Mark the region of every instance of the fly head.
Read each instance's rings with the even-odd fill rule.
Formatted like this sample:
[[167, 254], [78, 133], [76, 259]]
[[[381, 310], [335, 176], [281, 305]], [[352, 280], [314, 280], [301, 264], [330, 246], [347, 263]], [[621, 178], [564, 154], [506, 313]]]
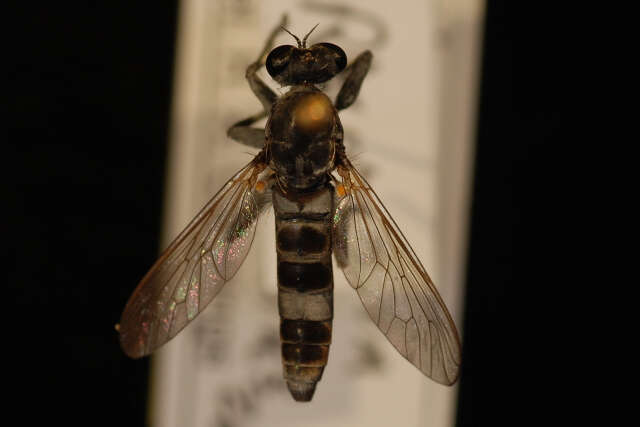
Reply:
[[346, 53], [337, 45], [330, 43], [319, 43], [306, 48], [306, 40], [313, 29], [305, 36], [302, 42], [287, 30], [283, 28], [296, 39], [298, 46], [282, 45], [275, 48], [270, 52], [266, 60], [266, 68], [270, 76], [279, 83], [286, 86], [308, 83], [313, 84], [322, 83], [329, 80], [344, 69], [347, 63]]

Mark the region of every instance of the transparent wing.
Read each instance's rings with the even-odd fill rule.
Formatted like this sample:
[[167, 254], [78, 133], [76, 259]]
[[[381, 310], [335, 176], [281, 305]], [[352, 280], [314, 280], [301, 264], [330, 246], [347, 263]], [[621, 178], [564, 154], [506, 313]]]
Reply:
[[351, 286], [356, 290], [370, 317], [393, 345], [402, 355], [425, 374], [437, 382], [447, 385], [453, 384], [457, 380], [461, 357], [460, 343], [455, 325], [440, 295], [413, 250], [376, 194], [363, 177], [349, 164], [347, 168], [352, 182], [344, 182], [348, 193], [339, 201], [334, 218], [334, 251], [336, 259]]
[[200, 313], [214, 298], [226, 282], [234, 276], [250, 250], [259, 214], [268, 202], [264, 196], [257, 193], [254, 187], [255, 179], [261, 168], [255, 160], [235, 174], [205, 206], [178, 237], [168, 247], [144, 277], [130, 298], [123, 313], [119, 327], [121, 345], [126, 354], [135, 358], [145, 356], [172, 338]]

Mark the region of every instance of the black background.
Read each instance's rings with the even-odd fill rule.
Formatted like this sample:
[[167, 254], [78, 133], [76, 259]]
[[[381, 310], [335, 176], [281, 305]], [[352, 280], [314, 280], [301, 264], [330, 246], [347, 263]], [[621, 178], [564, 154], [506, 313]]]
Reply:
[[144, 425], [149, 360], [131, 362], [121, 352], [114, 327], [133, 288], [157, 256], [170, 108], [177, 11], [177, 1], [152, 2], [90, 2], [33, 4], [24, 2], [12, 20], [19, 24], [16, 52], [9, 65], [8, 85], [11, 92], [8, 137], [9, 153], [2, 163], [12, 172], [2, 183], [2, 195], [11, 220], [2, 222], [4, 239], [5, 285], [13, 301], [10, 322], [15, 337], [8, 341], [12, 363], [7, 363], [14, 399], [29, 426], [51, 421], [69, 425]]
[[[27, 425], [57, 422], [73, 425], [140, 425], [144, 424], [149, 362], [131, 362], [121, 353], [113, 327], [128, 296], [158, 252], [176, 28], [177, 2], [162, 1], [151, 4], [107, 2], [95, 4], [24, 3], [8, 15], [17, 28], [14, 38], [5, 40], [10, 60], [4, 67], [9, 96], [5, 103], [9, 125], [2, 143], [9, 148], [2, 164], [6, 177], [2, 181], [3, 214], [9, 214], [2, 222], [4, 287], [9, 297], [3, 351], [10, 361], [3, 363], [13, 410]], [[550, 265], [542, 275], [539, 269], [549, 257], [549, 231], [556, 221], [548, 206], [557, 171], [552, 161], [561, 114], [552, 94], [561, 89], [555, 58], [564, 54], [556, 36], [561, 32], [559, 22], [543, 9], [509, 9], [510, 2], [489, 1], [483, 51], [467, 294], [464, 330], [465, 351], [458, 414], [458, 426], [523, 425], [536, 418], [545, 419], [557, 404], [557, 392], [541, 394], [538, 390], [554, 377], [548, 368], [564, 362], [562, 354], [546, 350], [552, 339], [541, 316], [544, 286], [548, 286]]]
[[[564, 57], [572, 55], [571, 48], [562, 37], [568, 25], [558, 9], [514, 2], [488, 1], [485, 19], [484, 46], [481, 71], [476, 160], [473, 194], [464, 333], [464, 355], [457, 416], [459, 426], [530, 425], [559, 425], [574, 394], [569, 389], [571, 382], [567, 373], [575, 363], [563, 349], [570, 338], [569, 326], [558, 318], [560, 297], [567, 291], [568, 282], [562, 282], [558, 273], [562, 268], [562, 260], [570, 257], [563, 245], [569, 227], [579, 220], [569, 217], [564, 200], [571, 197], [575, 188], [567, 188], [563, 177], [573, 166], [561, 163], [561, 122], [565, 119], [563, 100], [570, 80], [576, 80], [578, 76], [569, 76]], [[572, 307], [561, 308], [568, 313]]]

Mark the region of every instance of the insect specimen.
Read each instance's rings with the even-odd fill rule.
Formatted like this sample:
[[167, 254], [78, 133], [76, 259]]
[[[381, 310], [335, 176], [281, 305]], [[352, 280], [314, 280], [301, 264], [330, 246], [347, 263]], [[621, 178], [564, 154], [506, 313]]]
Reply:
[[[136, 358], [149, 354], [175, 336], [201, 312], [237, 272], [251, 247], [259, 216], [271, 205], [275, 211], [278, 299], [284, 378], [294, 400], [310, 401], [327, 362], [331, 337], [333, 313], [333, 287], [332, 252], [351, 286], [355, 289], [370, 317], [402, 356], [435, 381], [449, 386], [457, 380], [460, 362], [460, 344], [455, 325], [433, 283], [404, 236], [372, 188], [347, 157], [343, 143], [343, 131], [338, 112], [354, 103], [373, 59], [369, 51], [362, 52], [348, 67], [346, 53], [334, 43], [317, 43], [307, 48], [306, 42], [313, 29], [301, 40], [282, 26], [272, 31], [258, 59], [248, 67], [246, 75], [250, 88], [265, 108], [262, 112], [237, 123], [228, 130], [230, 138], [261, 150], [252, 161], [233, 175], [162, 254], [142, 280], [126, 305], [119, 327], [121, 345], [128, 356]], [[344, 72], [345, 79], [334, 102], [317, 86]], [[276, 82], [290, 89], [279, 97], [256, 74], [263, 65]], [[287, 31], [297, 41], [297, 46], [283, 45], [273, 48], [279, 30]], [[253, 128], [253, 124], [268, 116], [265, 129]]]

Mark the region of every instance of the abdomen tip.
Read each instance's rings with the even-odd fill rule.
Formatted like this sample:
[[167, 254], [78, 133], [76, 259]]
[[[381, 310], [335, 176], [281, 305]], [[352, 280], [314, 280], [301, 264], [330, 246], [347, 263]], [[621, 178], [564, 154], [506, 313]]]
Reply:
[[305, 402], [311, 401], [316, 387], [316, 383], [301, 382], [297, 382], [287, 381], [287, 386], [291, 394], [296, 401]]

